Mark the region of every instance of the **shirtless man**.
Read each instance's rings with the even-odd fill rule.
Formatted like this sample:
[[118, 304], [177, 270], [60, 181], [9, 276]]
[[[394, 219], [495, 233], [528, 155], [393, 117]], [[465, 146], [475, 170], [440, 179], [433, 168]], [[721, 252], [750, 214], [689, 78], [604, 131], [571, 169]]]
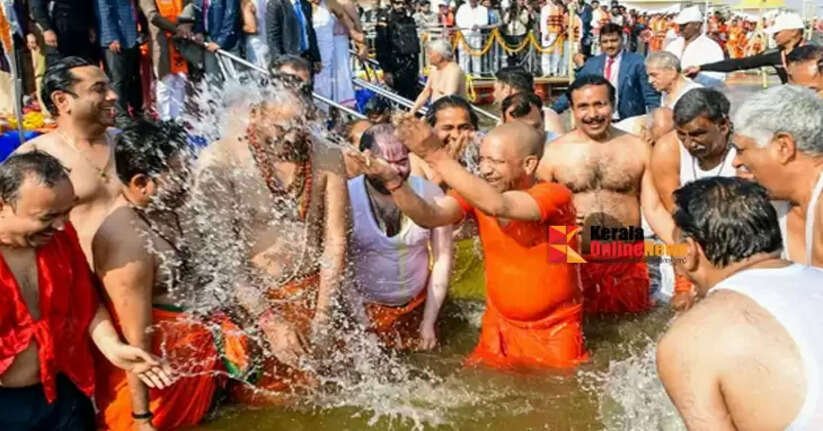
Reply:
[[[672, 192], [683, 185], [701, 178], [720, 176], [729, 177], [736, 175], [732, 162], [736, 153], [731, 145], [732, 137], [731, 123], [728, 117], [730, 102], [720, 91], [708, 88], [697, 88], [686, 93], [675, 106], [674, 117], [676, 129], [660, 138], [653, 149], [651, 167], [656, 188], [663, 204], [670, 213], [674, 208]], [[694, 293], [691, 285], [682, 275], [678, 275], [672, 293], [666, 285], [663, 293], [671, 297], [671, 304], [676, 310], [690, 307], [694, 298]]]
[[819, 397], [823, 381], [823, 347], [818, 339], [823, 326], [823, 294], [823, 271], [780, 259], [781, 234], [776, 215], [765, 190], [757, 184], [737, 178], [711, 177], [690, 183], [675, 192], [677, 239], [684, 242], [688, 251], [683, 263], [678, 263], [679, 269], [693, 281], [703, 299], [693, 308], [676, 319], [657, 345], [657, 368], [662, 383], [689, 430], [733, 431], [738, 430], [817, 430], [823, 425], [823, 403]]
[[780, 226], [783, 233], [785, 257], [789, 260], [808, 265], [823, 266], [823, 206], [820, 202], [823, 189], [823, 100], [810, 90], [802, 87], [789, 85], [771, 88], [755, 94], [744, 102], [734, 116], [735, 132], [734, 144], [737, 152], [733, 162], [735, 167], [748, 173], [758, 182], [768, 189], [773, 199], [788, 201], [788, 207], [779, 208]]
[[[191, 315], [183, 312], [185, 290], [191, 290], [187, 244], [184, 243], [178, 209], [184, 202], [183, 185], [186, 180], [188, 136], [182, 126], [172, 122], [155, 123], [139, 120], [127, 126], [117, 137], [114, 153], [117, 172], [123, 184], [121, 193], [94, 237], [93, 244], [95, 267], [124, 337], [131, 345], [174, 359], [174, 367], [186, 376], [162, 392], [150, 392], [147, 386], [134, 376], [106, 364], [99, 364], [97, 372], [96, 404], [100, 412], [98, 422], [110, 430], [133, 429], [145, 430], [168, 429], [196, 425], [209, 410], [218, 381], [214, 373], [223, 369], [210, 328]], [[131, 412], [139, 414], [150, 412], [150, 418], [134, 419]]]
[[[430, 106], [426, 116], [426, 122], [432, 127], [440, 142], [442, 142], [455, 159], [461, 159], [465, 149], [470, 142], [474, 131], [478, 130], [478, 117], [469, 104], [464, 98], [457, 96], [444, 96]], [[421, 177], [440, 186], [445, 186], [441, 177], [422, 159], [413, 153], [409, 155], [411, 166], [411, 174]]]
[[56, 120], [57, 127], [55, 131], [36, 138], [22, 145], [14, 153], [20, 153], [38, 150], [49, 154], [58, 159], [67, 169], [78, 199], [69, 216], [70, 220], [77, 231], [81, 246], [88, 262], [92, 263], [91, 241], [117, 195], [121, 185], [116, 175], [112, 154], [113, 146], [107, 129], [114, 124], [116, 94], [110, 87], [108, 78], [99, 68], [78, 57], [65, 57], [49, 67], [43, 79], [42, 97], [46, 108]]
[[[309, 335], [318, 336], [328, 329], [332, 303], [335, 299], [342, 276], [347, 242], [347, 190], [341, 152], [308, 135], [302, 121], [315, 118], [316, 113], [307, 96], [295, 90], [276, 89], [265, 95], [262, 102], [251, 107], [251, 111], [237, 111], [225, 138], [209, 147], [199, 156], [194, 200], [199, 201], [205, 212], [220, 208], [202, 227], [212, 235], [224, 235], [218, 241], [229, 249], [214, 250], [215, 273], [229, 289], [234, 288], [239, 303], [264, 332], [274, 358], [267, 358], [259, 387], [277, 392], [291, 390], [289, 381], [296, 385], [305, 380], [296, 368], [299, 357], [308, 354]], [[253, 397], [247, 402], [267, 402]], [[225, 257], [236, 255], [240, 262]]]
[[410, 111], [412, 115], [422, 108], [427, 102], [432, 103], [444, 96], [451, 95], [466, 97], [466, 83], [465, 74], [454, 60], [452, 47], [448, 42], [442, 39], [436, 39], [428, 43], [426, 51], [430, 65], [428, 79], [424, 88], [416, 100]]
[[473, 175], [454, 160], [430, 128], [415, 119], [409, 119], [399, 127], [398, 136], [408, 148], [426, 160], [444, 179], [452, 189], [446, 197], [423, 200], [402, 178], [401, 173], [385, 162], [366, 153], [361, 168], [369, 175], [380, 178], [399, 208], [418, 225], [431, 228], [452, 225], [468, 217], [476, 222], [483, 247], [486, 279], [486, 308], [479, 342], [466, 363], [499, 367], [573, 368], [589, 357], [582, 344], [582, 310], [575, 266], [563, 259], [552, 261], [548, 233], [554, 226], [571, 224], [575, 217], [571, 192], [561, 184], [537, 182], [534, 176], [544, 145], [542, 136], [523, 123], [515, 122], [498, 126], [485, 137], [480, 148], [480, 176]]
[[[574, 194], [574, 203], [578, 213], [577, 224], [583, 228], [582, 251], [588, 258], [581, 271], [586, 309], [591, 312], [611, 312], [644, 311], [651, 307], [649, 292], [649, 276], [645, 262], [599, 257], [595, 250], [589, 250], [591, 235], [606, 228], [640, 228], [641, 210], [655, 232], [667, 243], [671, 243], [672, 221], [659, 199], [649, 166], [651, 149], [636, 136], [620, 132], [611, 126], [615, 90], [605, 78], [595, 75], [584, 75], [573, 82], [568, 92], [575, 120], [578, 128], [554, 141], [546, 150], [537, 173], [538, 177], [544, 181], [555, 181], [566, 185]], [[636, 235], [632, 235], [633, 241], [643, 241]]]
[[692, 89], [701, 87], [703, 86], [684, 76], [681, 72], [680, 59], [672, 53], [665, 51], [658, 51], [650, 54], [646, 59], [645, 64], [649, 82], [655, 90], [661, 92], [661, 107], [673, 109], [678, 100], [687, 92]]
[[[147, 386], [162, 388], [171, 384], [170, 370], [155, 357], [138, 348], [122, 343], [105, 308], [99, 300], [91, 272], [82, 254], [76, 233], [67, 219], [76, 198], [72, 184], [63, 166], [53, 157], [39, 151], [13, 155], [0, 164], [0, 254], [0, 341], [0, 424], [4, 429], [80, 431], [94, 429], [94, 413], [91, 401], [95, 385], [95, 361], [110, 361], [118, 367], [130, 371]], [[93, 355], [92, 342], [103, 356]]]

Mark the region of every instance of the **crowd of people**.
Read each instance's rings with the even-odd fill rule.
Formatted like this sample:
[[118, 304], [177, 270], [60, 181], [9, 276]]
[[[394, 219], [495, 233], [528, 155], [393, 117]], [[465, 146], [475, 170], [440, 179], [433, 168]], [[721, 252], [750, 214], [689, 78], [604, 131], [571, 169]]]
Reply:
[[[102, 59], [86, 41], [91, 24], [77, 32], [77, 8], [57, 1], [48, 11], [34, 0], [31, 8], [45, 40], [46, 64], [39, 93], [56, 129], [27, 142], [0, 164], [0, 291], [0, 424], [13, 429], [89, 430], [170, 429], [200, 423], [225, 388], [233, 402], [258, 405], [284, 404], [323, 383], [311, 362], [354, 341], [340, 332], [363, 331], [387, 350], [434, 349], [450, 336], [436, 325], [450, 284], [456, 243], [477, 236], [482, 247], [486, 300], [478, 342], [464, 363], [496, 369], [574, 369], [589, 359], [583, 320], [592, 315], [634, 316], [664, 302], [680, 312], [657, 346], [660, 379], [689, 429], [816, 429], [823, 425], [823, 348], [817, 341], [823, 297], [823, 231], [823, 49], [806, 41], [800, 16], [782, 13], [769, 28], [779, 50], [739, 59], [702, 61], [713, 40], [700, 31], [704, 17], [696, 7], [677, 14], [678, 35], [665, 49], [638, 55], [615, 17], [595, 29], [592, 56], [578, 58], [579, 75], [548, 111], [534, 91], [534, 75], [521, 66], [498, 69], [493, 93], [503, 121], [484, 134], [447, 40], [435, 38], [424, 45], [436, 71], [417, 98], [417, 24], [402, 0], [375, 18], [386, 82], [428, 110], [423, 119], [373, 98], [366, 107], [367, 119], [348, 122], [342, 148], [314, 133], [325, 114], [309, 95], [325, 86], [335, 93], [338, 66], [331, 67], [322, 53], [349, 51], [339, 36], [363, 41], [353, 3], [323, 0], [313, 7], [301, 0], [259, 3], [194, 2], [194, 13], [164, 0], [141, 0], [154, 47], [168, 70], [193, 64], [183, 51], [202, 43], [204, 80], [221, 65], [208, 55], [236, 47], [272, 70], [260, 83], [258, 99], [231, 102], [220, 138], [195, 151], [189, 126], [173, 119], [186, 109], [179, 97], [160, 118], [142, 118], [131, 103], [134, 73], [116, 67], [132, 46], [124, 29], [94, 32], [94, 40], [108, 51]], [[722, 72], [773, 65], [784, 83], [753, 94], [734, 113], [722, 86]], [[246, 34], [266, 28], [266, 37], [237, 39], [231, 13], [242, 13]], [[106, 25], [123, 25], [137, 6], [125, 1]], [[162, 85], [166, 95], [195, 71], [186, 69]], [[575, 123], [569, 130], [557, 118], [567, 109]]]

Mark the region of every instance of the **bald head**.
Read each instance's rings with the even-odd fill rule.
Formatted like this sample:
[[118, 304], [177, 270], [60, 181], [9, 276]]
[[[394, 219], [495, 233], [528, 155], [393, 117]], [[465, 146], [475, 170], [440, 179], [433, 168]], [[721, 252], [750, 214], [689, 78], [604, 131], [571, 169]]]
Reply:
[[501, 125], [493, 129], [486, 137], [486, 139], [498, 140], [507, 147], [513, 156], [521, 157], [534, 156], [538, 159], [542, 157], [544, 146], [544, 142], [540, 134], [534, 128], [529, 126], [522, 122], [509, 122]]

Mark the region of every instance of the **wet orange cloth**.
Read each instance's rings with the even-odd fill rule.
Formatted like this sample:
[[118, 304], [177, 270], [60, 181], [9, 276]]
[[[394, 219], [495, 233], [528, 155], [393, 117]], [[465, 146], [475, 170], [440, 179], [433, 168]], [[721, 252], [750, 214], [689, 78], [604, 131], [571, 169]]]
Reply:
[[449, 195], [457, 199], [465, 214], [476, 218], [484, 251], [487, 299], [480, 342], [467, 361], [470, 365], [480, 363], [496, 367], [527, 365], [557, 368], [569, 368], [587, 360], [588, 356], [582, 344], [580, 301], [580, 292], [576, 269], [573, 264], [549, 262], [549, 226], [574, 224], [575, 215], [571, 192], [562, 185], [554, 183], [539, 183], [525, 191], [536, 200], [541, 212], [541, 220], [537, 222], [510, 221], [502, 227], [497, 219], [475, 209], [453, 191]]
[[692, 292], [695, 286], [684, 276], [680, 274], [677, 274], [675, 280], [674, 293]]
[[[210, 408], [215, 390], [223, 383], [223, 377], [215, 375], [222, 367], [211, 333], [205, 324], [191, 319], [187, 314], [154, 308], [152, 312], [154, 327], [152, 346], [153, 353], [164, 357], [182, 377], [170, 387], [162, 390], [149, 389], [150, 409], [154, 415], [152, 422], [159, 431], [198, 424]], [[99, 430], [126, 431], [136, 429], [132, 415], [132, 402], [125, 372], [106, 361], [97, 361], [97, 377], [96, 402], [99, 409], [98, 422]]]
[[650, 280], [646, 262], [600, 261], [591, 256], [585, 256], [587, 263], [581, 265], [581, 278], [583, 289], [585, 311], [589, 313], [609, 313], [640, 312], [649, 310], [652, 305], [650, 294]]
[[[282, 363], [271, 354], [267, 354], [262, 361], [259, 379], [252, 386], [247, 384], [237, 384], [232, 390], [232, 396], [235, 401], [244, 404], [260, 406], [264, 405], [281, 404], [285, 397], [293, 394], [301, 388], [312, 384], [312, 376], [308, 372], [291, 367]], [[273, 305], [270, 308], [271, 312], [291, 324], [296, 330], [308, 339], [311, 329], [311, 322], [314, 316], [320, 277], [318, 272], [279, 288], [269, 289], [268, 296]]]
[[366, 304], [366, 311], [371, 325], [370, 330], [377, 334], [384, 343], [390, 347], [400, 349], [408, 349], [416, 347], [419, 342], [419, 328], [422, 321], [427, 290], [424, 289], [406, 305], [396, 307], [373, 303]]

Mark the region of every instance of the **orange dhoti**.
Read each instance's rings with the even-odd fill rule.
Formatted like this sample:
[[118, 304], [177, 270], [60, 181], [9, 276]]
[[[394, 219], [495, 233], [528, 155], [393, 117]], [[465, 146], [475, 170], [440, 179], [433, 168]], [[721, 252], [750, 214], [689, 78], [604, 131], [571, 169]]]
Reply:
[[466, 360], [467, 366], [480, 364], [500, 368], [556, 368], [561, 369], [572, 368], [588, 360], [589, 356], [583, 345], [582, 325], [582, 306], [578, 304], [563, 305], [542, 319], [535, 321], [516, 321], [505, 317], [487, 300], [479, 342], [472, 354]]
[[597, 259], [586, 256], [587, 263], [581, 265], [581, 280], [583, 289], [584, 305], [586, 313], [609, 313], [640, 312], [649, 310], [652, 305], [650, 294], [650, 281], [647, 264], [642, 261], [634, 262], [612, 261], [591, 261]]
[[406, 305], [396, 307], [374, 303], [366, 303], [366, 310], [370, 323], [370, 330], [378, 335], [387, 346], [399, 349], [408, 349], [415, 348], [419, 342], [419, 328], [422, 321], [427, 290], [423, 289], [420, 293]]
[[[232, 391], [232, 397], [238, 402], [251, 405], [263, 405], [284, 404], [289, 396], [309, 387], [313, 384], [313, 378], [309, 372], [286, 365], [280, 361], [269, 352], [262, 359], [258, 379], [253, 385], [247, 384], [236, 385]], [[269, 310], [274, 315], [290, 324], [297, 332], [308, 338], [311, 331], [311, 322], [315, 314], [317, 295], [319, 284], [319, 274], [314, 274], [281, 287], [269, 290], [268, 297], [272, 304]]]
[[[156, 355], [164, 357], [181, 376], [171, 387], [161, 390], [149, 389], [150, 409], [154, 416], [152, 421], [157, 429], [162, 430], [197, 425], [211, 407], [214, 392], [223, 382], [223, 377], [215, 375], [224, 369], [207, 325], [184, 313], [155, 308], [152, 312], [154, 327], [152, 349]], [[125, 372], [104, 359], [97, 362], [96, 402], [99, 409], [98, 423], [101, 430], [124, 431], [136, 429], [132, 415], [132, 402]]]

